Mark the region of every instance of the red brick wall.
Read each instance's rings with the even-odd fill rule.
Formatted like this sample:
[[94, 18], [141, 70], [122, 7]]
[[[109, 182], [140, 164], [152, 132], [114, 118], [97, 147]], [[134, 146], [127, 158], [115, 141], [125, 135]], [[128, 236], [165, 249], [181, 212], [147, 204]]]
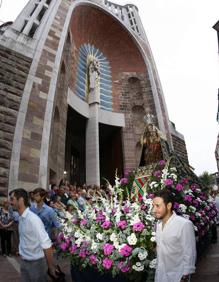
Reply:
[[[117, 80], [118, 80], [121, 73], [126, 72], [135, 72], [139, 73], [146, 72], [146, 68], [141, 54], [129, 33], [123, 28], [119, 22], [109, 15], [91, 6], [81, 5], [75, 9], [72, 16], [71, 27], [73, 38], [76, 48], [76, 58], [78, 54], [78, 50], [82, 44], [85, 44], [89, 43], [99, 49], [107, 58], [110, 63], [112, 75], [113, 107], [114, 111], [118, 111], [120, 107], [119, 104], [119, 92]], [[73, 79], [75, 79], [76, 73], [76, 65], [73, 66]]]

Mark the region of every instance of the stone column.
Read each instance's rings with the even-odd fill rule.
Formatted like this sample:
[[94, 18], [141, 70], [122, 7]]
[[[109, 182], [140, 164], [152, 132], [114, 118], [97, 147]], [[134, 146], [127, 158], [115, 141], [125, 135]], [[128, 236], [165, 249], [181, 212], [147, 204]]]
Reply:
[[86, 184], [89, 185], [100, 185], [100, 175], [99, 154], [99, 121], [98, 123], [99, 117], [99, 104], [97, 103], [93, 103], [89, 105], [89, 107], [90, 117], [87, 122], [86, 133]]

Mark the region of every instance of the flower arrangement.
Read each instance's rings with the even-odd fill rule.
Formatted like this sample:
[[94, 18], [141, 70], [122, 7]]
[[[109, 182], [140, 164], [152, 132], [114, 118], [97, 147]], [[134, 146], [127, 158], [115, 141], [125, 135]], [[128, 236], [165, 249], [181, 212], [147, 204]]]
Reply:
[[146, 189], [147, 193], [151, 193], [152, 198], [153, 197], [153, 193], [157, 191], [166, 187], [170, 189], [174, 195], [176, 200], [174, 204], [174, 209], [176, 213], [192, 221], [195, 229], [197, 241], [201, 240], [202, 237], [207, 234], [211, 226], [216, 223], [217, 210], [215, 205], [207, 194], [201, 188], [200, 184], [190, 176], [184, 177], [176, 167], [170, 165], [170, 162], [166, 162], [162, 160], [158, 164], [149, 178], [146, 185]]
[[153, 276], [156, 263], [155, 254], [155, 237], [154, 226], [155, 218], [151, 215], [152, 205], [152, 200], [145, 195], [141, 202], [134, 202], [128, 198], [123, 200], [122, 191], [120, 188], [120, 181], [116, 176], [116, 185], [112, 190], [112, 195], [108, 197], [100, 196], [93, 199], [95, 204], [87, 206], [86, 211], [82, 213], [81, 211], [77, 209], [77, 217], [69, 215], [67, 222], [64, 223], [64, 228], [57, 238], [57, 250], [63, 254], [71, 257], [72, 264], [83, 268], [87, 267], [95, 267], [99, 272], [104, 273], [109, 272], [113, 277], [119, 274], [128, 274], [129, 279], [136, 281], [140, 281], [142, 276], [146, 277], [145, 271], [148, 276]]
[[194, 223], [197, 239], [198, 242], [207, 233], [211, 226], [216, 220], [216, 207], [210, 199], [207, 194], [202, 191], [198, 184], [194, 182], [192, 178], [182, 176], [177, 168], [162, 160], [154, 168], [152, 173], [147, 177], [147, 181], [144, 185], [144, 195], [140, 197], [132, 197], [131, 190], [133, 179], [133, 173], [127, 173], [125, 177], [120, 179], [116, 176], [114, 188], [110, 186], [110, 196], [99, 195], [93, 198], [93, 205], [88, 205], [83, 214], [78, 208], [76, 215], [68, 215], [68, 219], [64, 224], [63, 231], [58, 235], [56, 246], [58, 252], [71, 257], [72, 264], [82, 268], [91, 267], [95, 268], [102, 273], [110, 273], [113, 277], [120, 274], [127, 275], [128, 279], [134, 281], [140, 281], [147, 276], [148, 282], [153, 276], [156, 265], [155, 244], [155, 231], [154, 233], [155, 220], [152, 214], [152, 203], [155, 191], [168, 187], [175, 195], [176, 200], [174, 204], [174, 209], [177, 214], [189, 219]]

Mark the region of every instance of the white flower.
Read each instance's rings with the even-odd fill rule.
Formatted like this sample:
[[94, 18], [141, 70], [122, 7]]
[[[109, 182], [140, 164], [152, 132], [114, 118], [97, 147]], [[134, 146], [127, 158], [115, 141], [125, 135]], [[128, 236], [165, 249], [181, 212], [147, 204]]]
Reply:
[[151, 240], [153, 242], [157, 241], [156, 240], [156, 238], [155, 237], [151, 237], [150, 241]]
[[180, 204], [179, 206], [179, 210], [183, 213], [185, 213], [187, 209], [187, 208], [184, 204]]
[[138, 256], [140, 260], [145, 260], [147, 258], [148, 254], [148, 253], [149, 252], [146, 251], [138, 253]]
[[[134, 265], [133, 264], [132, 269], [134, 269], [134, 270], [139, 272], [144, 270], [144, 265], [141, 265], [141, 263], [138, 263], [137, 261], [136, 265]], [[139, 265], [140, 264], [140, 266], [137, 266], [137, 263]]]
[[159, 187], [159, 183], [158, 185], [156, 181], [152, 181], [149, 185], [152, 189], [154, 185], [155, 188], [156, 187], [158, 186], [155, 186], [157, 184]]
[[117, 240], [117, 235], [114, 233], [113, 232], [110, 236], [110, 241], [114, 242], [115, 241]]
[[94, 251], [96, 251], [98, 248], [98, 244], [94, 241], [93, 241], [91, 246], [91, 250]]
[[154, 268], [156, 268], [157, 261], [158, 260], [154, 259], [149, 263], [149, 267], [153, 269]]
[[103, 234], [99, 233], [96, 235], [96, 237], [97, 239], [102, 240], [103, 240]]
[[113, 244], [116, 250], [117, 248], [117, 251], [120, 247], [118, 239], [117, 241], [116, 239], [113, 243]]
[[150, 214], [147, 214], [146, 217], [147, 220], [152, 221], [154, 220], [154, 216], [153, 218]]
[[136, 245], [137, 241], [137, 238], [135, 234], [133, 232], [131, 235], [127, 237], [127, 242], [128, 240], [129, 245]]
[[130, 225], [134, 225], [134, 224], [139, 222], [140, 221], [139, 216], [137, 213], [133, 218], [134, 219], [130, 220]]
[[82, 233], [81, 235], [80, 231], [76, 231], [74, 235], [75, 238], [79, 238], [82, 237]]
[[78, 238], [75, 242], [75, 243], [79, 248], [83, 240], [82, 238]]
[[171, 167], [170, 170], [171, 171], [175, 171], [176, 173], [177, 169], [175, 167]]

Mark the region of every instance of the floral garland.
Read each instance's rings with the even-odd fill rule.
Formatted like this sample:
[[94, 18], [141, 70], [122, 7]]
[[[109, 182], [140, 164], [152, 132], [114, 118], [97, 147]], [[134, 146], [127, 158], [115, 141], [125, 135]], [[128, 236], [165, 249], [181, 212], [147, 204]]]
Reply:
[[109, 272], [113, 277], [119, 274], [128, 274], [128, 278], [133, 281], [140, 281], [145, 276], [147, 272], [148, 282], [153, 275], [156, 266], [155, 243], [155, 219], [152, 214], [152, 205], [154, 193], [159, 190], [167, 187], [175, 194], [176, 200], [174, 206], [174, 210], [179, 214], [186, 218], [190, 219], [194, 224], [198, 242], [208, 231], [211, 225], [215, 223], [216, 217], [216, 208], [214, 204], [196, 183], [191, 183], [191, 179], [183, 177], [180, 178], [176, 168], [171, 166], [164, 161], [160, 161], [151, 175], [149, 176], [145, 186], [146, 193], [137, 200], [133, 201], [129, 192], [133, 179], [133, 173], [127, 173], [121, 180], [116, 176], [114, 188], [110, 187], [111, 192], [111, 196], [107, 197], [103, 196], [97, 196], [93, 199], [94, 203], [88, 206], [83, 213], [76, 207], [76, 215], [68, 215], [67, 221], [63, 223], [63, 230], [57, 237], [56, 248], [59, 253], [71, 257], [72, 264], [81, 268], [94, 267], [101, 273]]

